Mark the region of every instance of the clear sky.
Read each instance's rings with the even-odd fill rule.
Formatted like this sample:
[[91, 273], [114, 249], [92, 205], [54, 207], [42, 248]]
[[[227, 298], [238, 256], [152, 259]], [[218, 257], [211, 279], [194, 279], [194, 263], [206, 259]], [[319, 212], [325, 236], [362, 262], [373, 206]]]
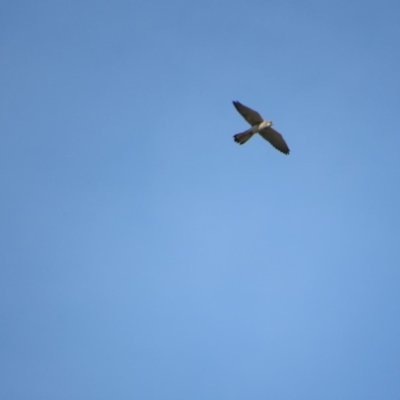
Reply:
[[[282, 0], [2, 1], [0, 8], [0, 398], [10, 400], [117, 400], [362, 399], [400, 399], [400, 129], [400, 5], [399, 1], [339, 0]], [[258, 136], [241, 147], [231, 137], [249, 127], [231, 104], [237, 99], [273, 121], [292, 151], [286, 157]]]

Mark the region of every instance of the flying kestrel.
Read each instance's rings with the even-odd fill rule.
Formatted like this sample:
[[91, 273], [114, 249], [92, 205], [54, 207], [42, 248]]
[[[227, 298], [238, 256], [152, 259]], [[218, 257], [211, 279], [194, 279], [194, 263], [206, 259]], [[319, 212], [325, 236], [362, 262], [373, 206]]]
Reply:
[[234, 105], [236, 109], [242, 116], [251, 126], [251, 128], [241, 133], [234, 135], [234, 141], [240, 144], [243, 144], [247, 141], [256, 133], [258, 133], [273, 146], [278, 150], [285, 154], [289, 154], [290, 151], [284, 139], [277, 131], [272, 128], [273, 123], [272, 121], [264, 120], [259, 113], [244, 105], [237, 101], [233, 101], [233, 105]]

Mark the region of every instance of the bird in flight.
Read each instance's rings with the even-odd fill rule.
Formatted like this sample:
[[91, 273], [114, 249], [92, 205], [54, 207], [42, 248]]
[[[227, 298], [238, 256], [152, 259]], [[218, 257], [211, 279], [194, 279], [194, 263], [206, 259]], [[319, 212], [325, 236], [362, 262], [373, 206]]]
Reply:
[[251, 128], [243, 132], [234, 135], [234, 141], [240, 144], [243, 144], [247, 141], [256, 133], [258, 133], [273, 146], [278, 150], [285, 154], [289, 154], [290, 150], [287, 145], [281, 134], [272, 128], [273, 123], [272, 121], [264, 120], [259, 113], [244, 105], [237, 101], [233, 101], [233, 105], [234, 105], [236, 109], [242, 116], [251, 126]]

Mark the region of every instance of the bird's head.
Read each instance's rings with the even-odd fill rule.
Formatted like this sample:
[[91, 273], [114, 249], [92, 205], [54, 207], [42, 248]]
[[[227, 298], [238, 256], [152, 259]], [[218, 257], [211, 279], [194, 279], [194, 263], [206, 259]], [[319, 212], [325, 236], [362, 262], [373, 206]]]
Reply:
[[271, 121], [265, 120], [267, 121], [263, 121], [262, 124], [262, 128], [267, 128], [272, 126], [273, 125], [273, 121]]
[[272, 121], [264, 120], [258, 125], [256, 125], [256, 129], [260, 130], [261, 129], [266, 129], [272, 126], [273, 124], [273, 122]]

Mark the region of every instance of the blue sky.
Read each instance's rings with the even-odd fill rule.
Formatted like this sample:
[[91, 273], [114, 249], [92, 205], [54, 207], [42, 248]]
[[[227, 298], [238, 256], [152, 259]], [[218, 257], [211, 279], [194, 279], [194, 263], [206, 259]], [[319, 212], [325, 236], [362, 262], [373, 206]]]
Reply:
[[[393, 1], [236, 1], [47, 1], [2, 1], [0, 7], [0, 212], [0, 397], [8, 400], [45, 399], [209, 399], [398, 399], [400, 394], [400, 212], [399, 170], [400, 50], [399, 2]], [[273, 121], [292, 151], [286, 157], [258, 136], [240, 147], [231, 138], [248, 127], [230, 101], [239, 100]]]

